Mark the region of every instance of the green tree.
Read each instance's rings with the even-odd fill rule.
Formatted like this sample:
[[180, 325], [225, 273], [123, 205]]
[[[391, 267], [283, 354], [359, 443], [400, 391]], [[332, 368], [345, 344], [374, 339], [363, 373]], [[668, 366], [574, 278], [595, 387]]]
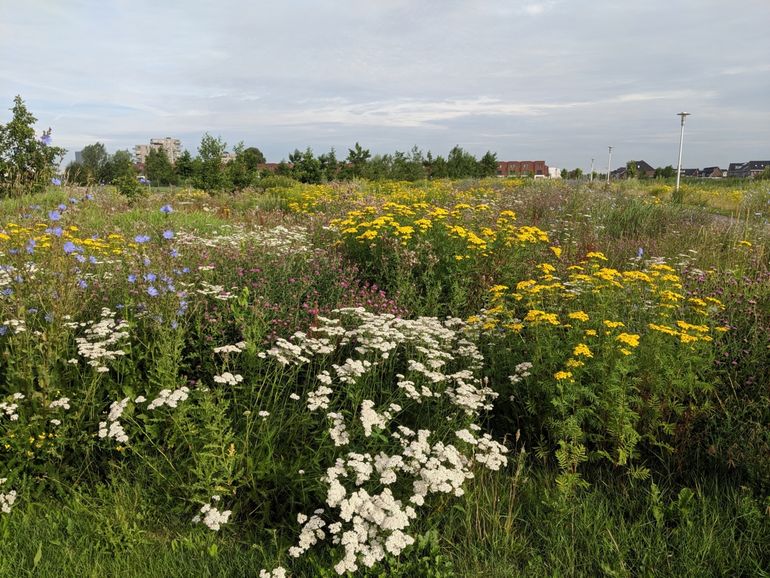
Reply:
[[355, 177], [362, 177], [366, 163], [371, 157], [371, 152], [367, 149], [363, 149], [360, 144], [356, 142], [353, 149], [348, 149], [348, 156], [345, 162], [350, 166], [346, 167], [351, 175]]
[[185, 182], [191, 178], [195, 172], [193, 158], [189, 151], [185, 150], [178, 156], [175, 164], [174, 165], [174, 169], [178, 182]]
[[109, 157], [102, 170], [100, 180], [111, 183], [121, 177], [125, 177], [136, 178], [136, 171], [131, 153], [127, 150], [119, 150]]
[[293, 153], [289, 155], [289, 161], [292, 165], [291, 175], [294, 179], [304, 183], [320, 183], [322, 180], [322, 169], [320, 161], [314, 155], [311, 148], [309, 146], [304, 152], [300, 152], [297, 148]]
[[255, 172], [259, 170], [259, 165], [262, 165], [266, 163], [266, 159], [262, 152], [257, 147], [249, 147], [244, 149], [242, 153], [243, 161], [250, 172]]
[[627, 173], [626, 171], [627, 178], [636, 178], [638, 174], [636, 161], [628, 161], [626, 164]]
[[490, 151], [487, 151], [479, 161], [479, 175], [486, 177], [497, 176], [498, 164], [497, 154]]
[[162, 186], [177, 184], [177, 176], [173, 166], [164, 150], [160, 149], [152, 149], [147, 156], [145, 164], [145, 174], [152, 184]]
[[336, 156], [336, 152], [334, 148], [331, 148], [329, 152], [318, 156], [318, 160], [321, 166], [322, 179], [324, 182], [328, 182], [337, 180], [339, 176], [340, 164]]
[[210, 192], [222, 190], [227, 187], [227, 180], [224, 169], [222, 157], [226, 151], [227, 145], [222, 141], [220, 137], [215, 138], [205, 132], [198, 150], [198, 161], [193, 179], [196, 187]]
[[464, 178], [478, 176], [479, 170], [477, 161], [474, 155], [465, 151], [458, 145], [451, 149], [447, 159], [447, 164], [448, 176], [451, 178]]
[[82, 164], [76, 161], [71, 161], [67, 166], [65, 170], [65, 178], [68, 183], [80, 185], [87, 185], [89, 180], [88, 176], [88, 172]]
[[103, 181], [106, 174], [106, 167], [109, 161], [109, 156], [103, 143], [97, 142], [97, 143], [85, 146], [81, 152], [81, 163], [87, 176], [87, 180], [91, 182], [98, 182]]
[[63, 148], [50, 146], [51, 130], [45, 131], [40, 139], [36, 139], [34, 127], [37, 120], [28, 110], [21, 97], [17, 95], [14, 99], [14, 105], [11, 109], [12, 119], [5, 125], [0, 124], [0, 196], [38, 191], [42, 190], [48, 185], [55, 174], [57, 165], [66, 152]]

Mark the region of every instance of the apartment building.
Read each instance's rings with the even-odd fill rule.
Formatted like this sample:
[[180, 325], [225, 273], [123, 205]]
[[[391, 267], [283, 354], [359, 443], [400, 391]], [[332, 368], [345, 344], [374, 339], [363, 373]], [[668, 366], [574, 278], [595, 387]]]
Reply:
[[144, 165], [148, 155], [151, 150], [163, 150], [173, 165], [182, 152], [181, 145], [181, 140], [169, 137], [164, 138], [155, 138], [151, 139], [149, 144], [140, 144], [134, 146], [134, 155], [136, 164]]

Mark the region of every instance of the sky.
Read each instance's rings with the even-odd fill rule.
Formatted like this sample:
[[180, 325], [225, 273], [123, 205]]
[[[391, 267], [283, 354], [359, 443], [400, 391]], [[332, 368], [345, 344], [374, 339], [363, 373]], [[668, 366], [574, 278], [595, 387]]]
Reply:
[[195, 155], [204, 132], [223, 138], [230, 150], [238, 142], [261, 149], [270, 162], [285, 159], [294, 149], [311, 147], [317, 155], [333, 147], [341, 159], [356, 141], [375, 154], [418, 147], [444, 156], [456, 144], [478, 156], [491, 149], [502, 160], [541, 160], [560, 168], [605, 169], [611, 144], [613, 169], [630, 160], [645, 160], [653, 166], [677, 165], [681, 111], [691, 112], [685, 127], [683, 167], [727, 166], [731, 162], [770, 159], [770, 0], [289, 0], [267, 2], [260, 0], [0, 0], [0, 123], [8, 122], [14, 95], [20, 95], [38, 120], [37, 130], [52, 128], [54, 144], [68, 148], [67, 161], [86, 145], [102, 141], [110, 153], [165, 136], [177, 137]]

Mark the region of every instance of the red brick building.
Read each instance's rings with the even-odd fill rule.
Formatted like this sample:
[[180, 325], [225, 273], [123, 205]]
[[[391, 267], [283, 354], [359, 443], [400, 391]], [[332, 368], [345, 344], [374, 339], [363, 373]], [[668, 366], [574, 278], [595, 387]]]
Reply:
[[548, 167], [544, 161], [502, 161], [498, 162], [497, 175], [501, 177], [512, 177], [537, 176], [548, 177], [549, 174]]

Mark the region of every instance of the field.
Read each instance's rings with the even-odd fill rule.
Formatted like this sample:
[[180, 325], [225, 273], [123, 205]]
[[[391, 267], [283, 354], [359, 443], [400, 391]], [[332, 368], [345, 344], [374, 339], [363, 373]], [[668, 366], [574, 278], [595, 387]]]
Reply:
[[501, 179], [417, 182], [364, 182], [312, 185], [267, 178], [265, 187], [224, 195], [183, 188], [153, 190], [129, 200], [110, 188], [51, 188], [43, 193], [0, 202], [0, 576], [482, 576], [769, 576], [770, 570], [770, 184], [685, 183], [683, 203], [673, 203], [670, 183], [632, 181], [616, 184]]

